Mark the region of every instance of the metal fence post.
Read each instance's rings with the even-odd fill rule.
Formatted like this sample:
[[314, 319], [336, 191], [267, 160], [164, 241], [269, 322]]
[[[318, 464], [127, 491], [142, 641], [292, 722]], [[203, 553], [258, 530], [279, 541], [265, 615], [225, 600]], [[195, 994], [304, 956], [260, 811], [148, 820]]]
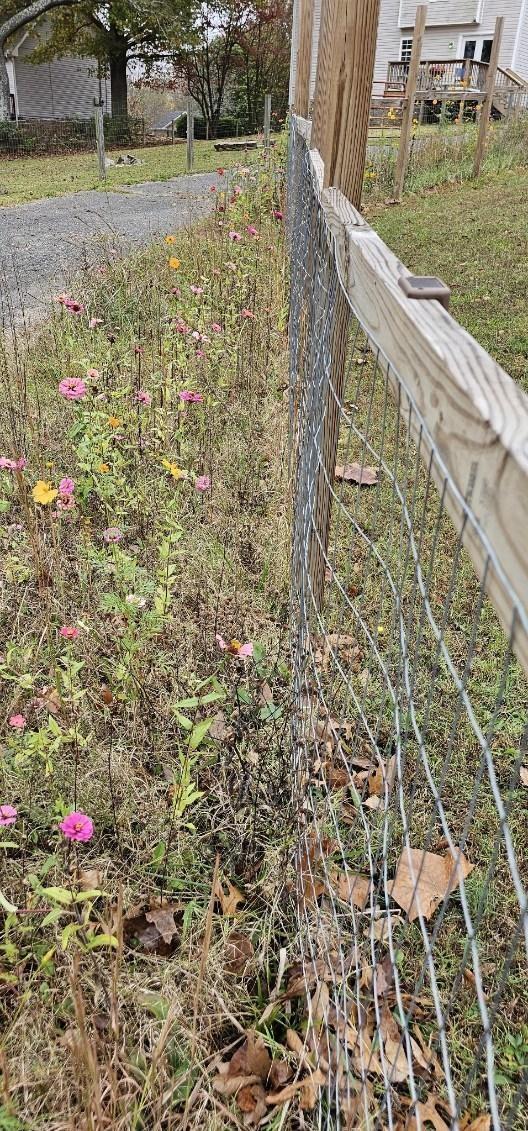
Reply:
[[266, 93], [264, 104], [264, 144], [266, 148], [269, 148], [270, 140], [271, 110], [271, 95]]
[[104, 127], [102, 102], [95, 105], [94, 116], [97, 151], [99, 171], [99, 180], [106, 180], [106, 163], [105, 154]]
[[192, 172], [193, 166], [193, 150], [194, 128], [194, 118], [192, 101], [189, 97], [187, 101], [187, 171], [188, 173]]

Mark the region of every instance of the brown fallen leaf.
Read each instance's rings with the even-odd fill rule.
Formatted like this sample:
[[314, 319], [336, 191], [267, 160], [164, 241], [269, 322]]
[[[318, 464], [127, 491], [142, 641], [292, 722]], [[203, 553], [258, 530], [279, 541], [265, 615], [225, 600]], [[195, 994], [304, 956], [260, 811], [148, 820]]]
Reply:
[[266, 1101], [269, 1106], [279, 1106], [285, 1103], [291, 1099], [307, 1085], [307, 1080], [310, 1079], [313, 1087], [318, 1088], [325, 1083], [326, 1078], [320, 1070], [316, 1069], [310, 1077], [290, 1083], [278, 1092], [267, 1094]]
[[385, 914], [381, 917], [373, 920], [372, 929], [374, 937], [378, 942], [388, 943], [389, 935], [389, 924], [388, 919], [390, 914], [390, 923], [391, 931], [393, 931], [403, 924], [404, 918], [398, 913], [394, 912]]
[[420, 910], [425, 920], [430, 919], [440, 904], [474, 868], [462, 853], [458, 853], [458, 863], [449, 851], [443, 856], [407, 847], [402, 853], [398, 862], [395, 878], [389, 888], [389, 893], [395, 901], [408, 915], [409, 921], [413, 921], [419, 916]]
[[56, 688], [48, 686], [42, 687], [33, 701], [33, 704], [36, 709], [46, 709], [51, 715], [55, 716], [59, 714], [61, 706], [60, 694]]
[[273, 1059], [269, 1075], [269, 1085], [275, 1090], [280, 1090], [288, 1081], [291, 1077], [293, 1071], [291, 1066], [286, 1060], [280, 1059]]
[[385, 1057], [389, 1066], [389, 1075], [391, 1084], [402, 1082], [409, 1078], [410, 1070], [405, 1049], [399, 1028], [389, 1009], [385, 1005], [381, 1015], [379, 1030], [383, 1043]]
[[233, 727], [226, 724], [226, 718], [224, 712], [219, 711], [214, 717], [208, 733], [211, 738], [218, 742], [227, 742], [233, 737], [234, 733]]
[[491, 1131], [491, 1116], [483, 1114], [472, 1120], [470, 1115], [463, 1117], [460, 1126], [461, 1131]]
[[378, 468], [359, 464], [358, 462], [345, 465], [336, 465], [335, 470], [335, 477], [337, 481], [352, 482], [361, 485], [365, 485], [369, 486], [378, 484]]
[[381, 762], [372, 773], [369, 777], [368, 782], [369, 792], [370, 796], [383, 796], [385, 791], [385, 784], [390, 792], [395, 779], [397, 768], [396, 759], [396, 755], [392, 755], [387, 762]]
[[250, 1075], [229, 1076], [224, 1073], [219, 1072], [212, 1080], [213, 1088], [222, 1095], [228, 1098], [237, 1094], [241, 1089], [253, 1084], [261, 1084], [260, 1077], [254, 1074]]
[[360, 910], [364, 910], [368, 903], [371, 887], [371, 883], [370, 878], [357, 873], [350, 872], [344, 873], [344, 872], [332, 877], [332, 882], [337, 892], [339, 899], [346, 903], [351, 903]]
[[226, 941], [225, 948], [225, 968], [229, 973], [241, 975], [244, 973], [249, 963], [254, 956], [254, 948], [250, 938], [242, 932], [234, 930], [230, 933]]
[[260, 690], [259, 701], [259, 705], [263, 706], [269, 703], [273, 702], [273, 693], [268, 683], [264, 681], [261, 686]]
[[437, 1107], [441, 1105], [443, 1111], [447, 1110], [436, 1097], [430, 1097], [424, 1102], [417, 1102], [413, 1107], [413, 1112], [418, 1118], [411, 1117], [405, 1126], [410, 1131], [423, 1131], [427, 1121], [431, 1123], [436, 1131], [449, 1131], [449, 1125], [444, 1121]]
[[90, 868], [92, 869], [78, 870], [74, 877], [74, 881], [82, 891], [92, 891], [101, 888], [102, 880], [102, 874], [100, 870], [96, 868]]
[[236, 1096], [236, 1102], [239, 1108], [247, 1116], [244, 1120], [245, 1126], [258, 1126], [262, 1119], [267, 1114], [266, 1093], [264, 1087], [259, 1081], [245, 1086], [239, 1090]]
[[229, 880], [226, 879], [227, 893], [222, 882], [219, 878], [215, 890], [215, 895], [218, 899], [220, 903], [222, 914], [225, 916], [235, 916], [237, 913], [238, 905], [245, 902], [245, 897], [235, 885], [231, 884]]
[[240, 1076], [255, 1076], [265, 1082], [268, 1076], [272, 1062], [262, 1037], [250, 1030], [243, 1045], [235, 1051], [229, 1063], [227, 1077]]
[[[123, 919], [123, 936], [126, 943], [133, 948], [139, 948], [149, 953], [154, 953], [164, 956], [168, 956], [175, 952], [179, 939], [179, 932], [174, 919], [176, 912], [181, 913], [183, 907], [179, 904], [164, 904], [162, 908], [142, 907], [131, 908]], [[163, 927], [164, 935], [158, 927], [155, 920], [158, 912], [161, 913], [159, 921]], [[167, 914], [171, 917], [166, 919]]]
[[148, 923], [153, 924], [166, 944], [170, 945], [177, 932], [177, 927], [174, 918], [174, 909], [168, 906], [162, 907], [146, 912], [145, 917]]

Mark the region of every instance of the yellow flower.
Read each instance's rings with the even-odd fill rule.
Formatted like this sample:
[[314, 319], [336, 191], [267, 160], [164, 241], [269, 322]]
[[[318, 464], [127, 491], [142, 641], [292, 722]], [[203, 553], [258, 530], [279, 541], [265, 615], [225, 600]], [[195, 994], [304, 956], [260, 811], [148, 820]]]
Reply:
[[175, 242], [175, 237], [172, 235], [168, 235], [164, 238], [164, 242], [168, 245], [173, 245]]
[[48, 505], [55, 499], [58, 494], [58, 490], [53, 488], [51, 483], [48, 481], [38, 480], [32, 490], [32, 496], [35, 502], [44, 505]]
[[180, 261], [177, 257], [173, 256], [171, 256], [168, 261], [169, 267], [172, 269], [177, 270], [180, 266]]
[[96, 469], [99, 473], [104, 474], [109, 473], [110, 469], [109, 465], [103, 462], [101, 462], [97, 467], [97, 469]]
[[178, 480], [182, 478], [186, 478], [187, 474], [184, 470], [180, 469], [177, 464], [166, 459], [162, 459], [162, 466], [167, 470], [168, 470], [172, 477]]
[[107, 420], [108, 425], [112, 428], [117, 428], [121, 426], [123, 422], [122, 419], [112, 415]]

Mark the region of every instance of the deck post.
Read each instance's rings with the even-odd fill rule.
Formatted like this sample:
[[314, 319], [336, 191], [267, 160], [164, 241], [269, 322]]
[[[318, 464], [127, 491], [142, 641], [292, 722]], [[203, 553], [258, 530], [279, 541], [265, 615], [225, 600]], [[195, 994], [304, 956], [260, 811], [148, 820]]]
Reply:
[[504, 23], [504, 17], [500, 16], [496, 19], [490, 59], [486, 79], [485, 96], [481, 105], [480, 121], [474, 160], [473, 177], [478, 177], [480, 172], [485, 151], [494, 92], [498, 62]]
[[414, 107], [427, 13], [427, 4], [422, 4], [417, 7], [412, 43], [412, 49], [406, 86], [405, 99], [401, 125], [400, 140], [396, 163], [394, 185], [394, 200], [401, 201], [409, 155]]

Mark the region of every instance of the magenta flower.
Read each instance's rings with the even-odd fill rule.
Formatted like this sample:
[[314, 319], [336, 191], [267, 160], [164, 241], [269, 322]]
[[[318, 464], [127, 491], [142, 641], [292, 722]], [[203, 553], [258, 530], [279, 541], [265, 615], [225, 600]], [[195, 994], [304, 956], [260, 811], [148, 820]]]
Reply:
[[68, 815], [60, 822], [59, 827], [65, 837], [69, 840], [80, 842], [85, 842], [91, 839], [94, 831], [94, 827], [92, 819], [81, 811], [74, 811]]
[[59, 384], [58, 388], [61, 395], [70, 400], [80, 400], [86, 395], [87, 387], [85, 381], [80, 378], [64, 378]]
[[89, 329], [95, 329], [99, 325], [103, 324], [103, 318], [91, 317], [88, 323]]
[[63, 638], [69, 640], [75, 640], [79, 638], [80, 632], [78, 628], [74, 626], [67, 625], [63, 625], [59, 631], [59, 635]]
[[213, 332], [217, 333], [221, 333], [223, 332], [223, 328], [220, 324], [215, 322], [214, 324], [213, 322], [211, 328]]
[[107, 544], [115, 544], [119, 542], [122, 538], [122, 531], [117, 527], [110, 527], [105, 529], [103, 533], [103, 538]]
[[21, 714], [14, 714], [9, 719], [9, 725], [13, 728], [21, 731], [25, 728], [26, 724], [26, 718]]
[[210, 186], [210, 192], [215, 193], [216, 193], [217, 190], [215, 185], [211, 185], [213, 186]]
[[152, 400], [151, 396], [147, 391], [143, 390], [139, 390], [134, 398], [136, 402], [147, 407], [151, 405]]
[[195, 489], [200, 492], [205, 492], [210, 489], [211, 481], [209, 476], [205, 475], [196, 478], [195, 483]]
[[182, 390], [177, 394], [181, 401], [191, 403], [202, 403], [204, 399], [203, 394], [189, 390]]
[[242, 238], [241, 234], [238, 232], [233, 230], [229, 232], [229, 238], [234, 242], [239, 242], [243, 239]]
[[241, 311], [241, 317], [245, 319], [254, 319], [257, 317], [256, 316], [251, 310], [247, 308], [243, 308]]
[[62, 495], [67, 497], [72, 495], [74, 491], [75, 487], [75, 483], [72, 478], [68, 477], [63, 477], [59, 483], [59, 493]]
[[57, 298], [57, 301], [67, 310], [72, 313], [79, 314], [84, 312], [84, 306], [65, 293], [61, 293]]
[[258, 231], [257, 228], [252, 225], [248, 225], [246, 229], [249, 235], [253, 236], [254, 237], [258, 235]]
[[283, 220], [283, 214], [282, 210], [278, 209], [274, 209], [272, 213], [273, 216], [276, 220], [281, 221]]
[[144, 347], [141, 346], [136, 344], [134, 347], [134, 353], [137, 357], [144, 354]]
[[4, 827], [12, 825], [15, 823], [18, 815], [17, 809], [9, 804], [0, 804], [0, 826]]
[[196, 295], [200, 295], [204, 293], [204, 289], [202, 287], [195, 285], [191, 285], [190, 288], [191, 292]]

